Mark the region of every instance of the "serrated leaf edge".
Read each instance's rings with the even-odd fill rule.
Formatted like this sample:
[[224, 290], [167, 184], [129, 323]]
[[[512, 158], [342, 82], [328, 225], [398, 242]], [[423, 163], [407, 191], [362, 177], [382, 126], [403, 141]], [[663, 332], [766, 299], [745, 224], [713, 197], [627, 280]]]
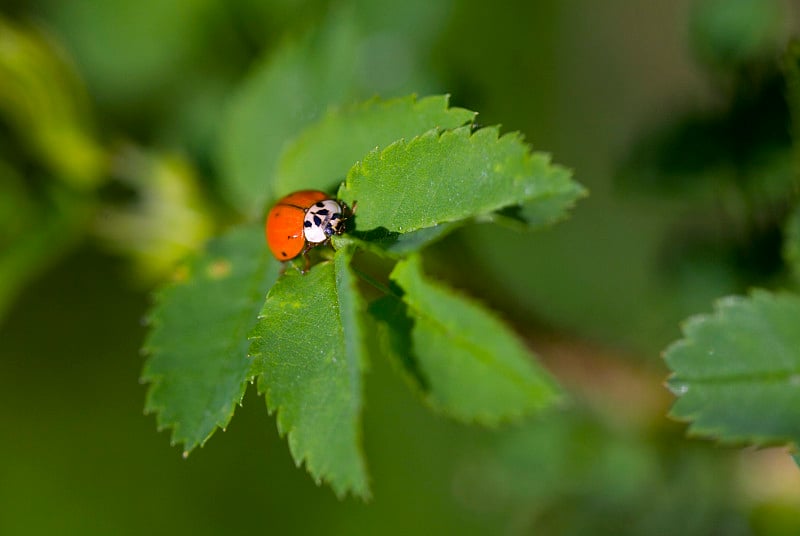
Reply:
[[[435, 137], [441, 143], [450, 137], [466, 136], [467, 140], [473, 144], [488, 137], [497, 144], [518, 142], [524, 150], [523, 154], [525, 166], [539, 159], [543, 166], [561, 169], [567, 174], [566, 178], [574, 183], [583, 192], [589, 193], [584, 187], [572, 179], [572, 171], [568, 168], [552, 162], [552, 157], [549, 153], [541, 151], [534, 151], [530, 145], [524, 141], [524, 135], [518, 131], [512, 131], [500, 134], [500, 125], [493, 125], [475, 129], [470, 125], [449, 129], [433, 128], [408, 140], [401, 138], [383, 148], [377, 147], [373, 149], [351, 167], [338, 191], [338, 198], [345, 199], [350, 188], [351, 177], [357, 173], [366, 176], [370, 174], [364, 170], [374, 162], [379, 162], [384, 160], [394, 152], [403, 150], [408, 153], [418, 145], [424, 143]], [[523, 204], [537, 198], [545, 192], [550, 195], [557, 192], [538, 191], [526, 191], [526, 197], [510, 203], [497, 204], [483, 212], [466, 217], [452, 218], [445, 217], [435, 221], [429, 225], [408, 228], [398, 232], [407, 233], [437, 225], [484, 217], [504, 208]]]
[[[246, 391], [248, 380], [244, 380], [240, 387], [240, 392], [222, 420], [217, 420], [213, 429], [202, 440], [189, 444], [187, 436], [182, 435], [181, 425], [178, 421], [169, 422], [163, 415], [168, 406], [153, 402], [153, 393], [163, 382], [164, 374], [147, 373], [147, 366], [149, 360], [158, 349], [149, 344], [152, 331], [161, 324], [152, 315], [147, 315], [146, 323], [150, 326], [150, 331], [141, 350], [141, 354], [147, 357], [145, 367], [140, 375], [139, 383], [149, 387], [145, 396], [144, 415], [154, 414], [156, 418], [156, 428], [159, 433], [170, 428], [170, 445], [175, 446], [179, 444], [183, 445], [182, 457], [186, 458], [195, 448], [202, 448], [211, 437], [219, 430], [225, 431], [233, 416], [237, 406], [241, 408]], [[164, 293], [174, 285], [170, 284], [155, 292], [152, 300], [151, 311], [155, 310], [161, 302]]]
[[[509, 412], [500, 417], [487, 413], [480, 412], [467, 416], [452, 411], [438, 403], [419, 386], [412, 390], [420, 395], [424, 403], [436, 412], [466, 424], [476, 424], [487, 427], [494, 428], [506, 424], [517, 422], [546, 407], [561, 404], [565, 399], [564, 394], [551, 374], [543, 367], [538, 365], [535, 354], [497, 312], [490, 308], [474, 297], [459, 291], [432, 278], [426, 274], [422, 273], [422, 277], [430, 284], [452, 297], [480, 310], [492, 320], [505, 327], [509, 335], [529, 357], [528, 363], [534, 370], [538, 368], [544, 380], [543, 385], [552, 391], [552, 402], [528, 407], [523, 410]], [[409, 311], [412, 321], [416, 322], [416, 316], [426, 319], [434, 325], [441, 326], [442, 322], [402, 299]], [[490, 355], [490, 353], [479, 348], [481, 354]], [[413, 383], [413, 378], [409, 376], [408, 380]], [[475, 346], [470, 343], [466, 343], [471, 348]], [[402, 288], [399, 282], [394, 281]]]
[[[664, 382], [665, 387], [677, 397], [667, 415], [671, 419], [688, 425], [686, 433], [688, 437], [710, 440], [719, 445], [735, 447], [750, 445], [760, 448], [779, 446], [789, 446], [792, 452], [800, 451], [799, 447], [792, 438], [770, 439], [754, 434], [732, 433], [728, 426], [705, 426], [696, 422], [702, 411], [697, 411], [690, 414], [680, 415], [675, 414], [674, 409], [678, 399], [686, 392], [679, 386], [687, 382], [702, 383], [702, 380], [683, 380], [677, 372], [672, 371]], [[669, 345], [662, 353], [662, 359], [669, 365], [669, 355], [678, 349], [694, 344], [693, 336], [703, 324], [713, 321], [722, 321], [728, 311], [743, 305], [750, 306], [754, 303], [768, 299], [798, 298], [795, 294], [783, 291], [774, 293], [761, 289], [752, 289], [747, 296], [735, 295], [724, 296], [715, 300], [712, 312], [693, 315], [682, 322], [681, 327], [683, 336]], [[790, 374], [798, 375], [800, 371]]]
[[[179, 444], [183, 445], [182, 457], [186, 458], [197, 447], [202, 448], [211, 437], [219, 430], [225, 431], [235, 413], [237, 406], [241, 408], [248, 384], [252, 382], [249, 373], [241, 383], [238, 395], [222, 420], [217, 420], [215, 425], [205, 438], [192, 444], [188, 444], [187, 437], [181, 435], [181, 426], [179, 422], [168, 422], [163, 415], [167, 405], [154, 403], [152, 393], [163, 382], [164, 375], [148, 372], [150, 360], [159, 349], [152, 345], [152, 341], [156, 328], [163, 325], [159, 320], [157, 313], [166, 297], [174, 288], [191, 283], [191, 279], [181, 280], [176, 278], [151, 293], [151, 306], [142, 321], [149, 329], [140, 350], [141, 355], [146, 357], [138, 382], [143, 385], [149, 385], [145, 397], [144, 415], [154, 414], [156, 418], [156, 426], [158, 433], [170, 428], [170, 445], [175, 446]], [[208, 246], [210, 239], [202, 249], [183, 262], [176, 268], [175, 273], [189, 269], [190, 265], [208, 252]], [[254, 288], [250, 288], [247, 296], [256, 295]], [[243, 330], [248, 333], [252, 327]], [[254, 298], [253, 305], [257, 302], [258, 298]], [[253, 283], [253, 287], [257, 287], [257, 283]], [[252, 323], [257, 319], [253, 318]]]
[[[306, 471], [318, 487], [323, 483], [327, 484], [334, 492], [338, 499], [344, 499], [349, 493], [366, 501], [371, 498], [367, 468], [364, 462], [365, 488], [362, 492], [346, 487], [341, 486], [316, 470], [317, 465], [312, 452], [304, 451], [298, 446], [294, 431], [296, 427], [292, 424], [287, 424], [283, 416], [283, 406], [275, 403], [268, 381], [262, 373], [252, 373], [249, 378], [250, 382], [256, 380], [258, 394], [264, 396], [269, 416], [274, 414], [280, 438], [286, 439], [293, 460], [297, 468], [304, 466]], [[356, 438], [357, 446], [362, 459], [365, 463], [366, 458], [363, 447], [362, 426], [357, 426], [358, 434]], [[263, 338], [257, 335], [252, 335], [248, 337], [251, 342]], [[248, 358], [254, 359], [259, 358], [260, 354], [249, 354]], [[265, 319], [264, 315], [258, 314], [258, 320]], [[338, 301], [338, 282], [335, 277], [337, 288], [337, 303]], [[331, 263], [334, 261], [324, 261], [319, 264]], [[362, 424], [360, 414], [357, 423]], [[361, 395], [363, 399], [363, 387]]]

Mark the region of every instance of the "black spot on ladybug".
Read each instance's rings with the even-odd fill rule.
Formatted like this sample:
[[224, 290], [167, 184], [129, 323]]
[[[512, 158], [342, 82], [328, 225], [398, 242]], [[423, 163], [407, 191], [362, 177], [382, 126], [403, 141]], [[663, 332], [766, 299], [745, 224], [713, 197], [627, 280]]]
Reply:
[[288, 256], [286, 252], [282, 251], [281, 250], [281, 254], [283, 257], [287, 257]]
[[324, 207], [324, 203], [321, 201], [315, 204], [316, 207], [320, 207], [320, 208]]
[[329, 214], [329, 210], [327, 209], [321, 209], [316, 212], [316, 214], [318, 214], [324, 216]]
[[313, 224], [309, 221], [307, 220], [305, 221], [304, 222], [304, 227], [311, 227], [312, 225]]
[[313, 218], [314, 224], [318, 226], [321, 225], [322, 221], [318, 216], [314, 215]]

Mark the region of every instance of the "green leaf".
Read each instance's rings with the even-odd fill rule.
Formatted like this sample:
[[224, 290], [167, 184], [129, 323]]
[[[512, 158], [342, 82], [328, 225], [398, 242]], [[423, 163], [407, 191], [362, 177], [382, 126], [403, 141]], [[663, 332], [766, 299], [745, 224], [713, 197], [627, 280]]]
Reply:
[[374, 99], [355, 106], [331, 112], [315, 125], [309, 128], [289, 145], [281, 159], [275, 181], [275, 192], [279, 196], [301, 188], [313, 188], [328, 191], [343, 180], [348, 170], [362, 157], [376, 147], [384, 147], [397, 140], [416, 136], [434, 128], [448, 129], [460, 126], [472, 121], [476, 113], [460, 108], [448, 108], [448, 95], [432, 96], [418, 100], [414, 95], [390, 100]]
[[366, 498], [370, 494], [361, 442], [362, 375], [366, 360], [362, 332], [363, 305], [349, 264], [353, 249], [338, 249], [332, 262], [321, 262], [304, 275], [294, 270], [287, 271], [271, 290], [252, 335], [251, 354], [255, 359], [253, 371], [259, 375], [259, 390], [265, 393], [269, 410], [277, 413], [278, 428], [282, 435], [287, 435], [291, 452], [298, 465], [304, 462], [310, 474], [318, 481], [323, 480], [329, 483], [340, 498], [348, 492]]
[[666, 350], [665, 359], [673, 373], [667, 385], [678, 398], [671, 411], [671, 416], [690, 423], [689, 434], [716, 438], [723, 442], [736, 443], [746, 442], [759, 445], [792, 442], [800, 445], [800, 297], [790, 294], [773, 294], [763, 291], [754, 291], [750, 297], [729, 297], [719, 301], [713, 314], [691, 318], [684, 327], [684, 337]]
[[[546, 371], [537, 365], [534, 356], [505, 324], [482, 306], [425, 277], [422, 272], [418, 255], [398, 262], [390, 277], [404, 290], [403, 300], [408, 310], [386, 308], [375, 317], [380, 321], [383, 315], [385, 329], [397, 330], [389, 336], [388, 353], [401, 359], [411, 378], [420, 378], [419, 387], [425, 394], [425, 399], [435, 408], [462, 421], [474, 421], [490, 425], [524, 416], [545, 408], [559, 399], [559, 389]], [[413, 320], [413, 327], [402, 319], [404, 314]]]
[[506, 207], [530, 203], [573, 188], [568, 173], [561, 167], [551, 164], [549, 156], [543, 153], [531, 153], [519, 134], [513, 133], [499, 137], [498, 127], [485, 128], [472, 133], [470, 126], [443, 132], [432, 130], [408, 142], [400, 140], [383, 150], [374, 150], [351, 169], [339, 193], [340, 198], [351, 205], [358, 201], [356, 228], [361, 231], [383, 228], [390, 232], [404, 233], [440, 224], [488, 214]]
[[521, 205], [507, 207], [490, 215], [487, 219], [492, 222], [516, 229], [529, 230], [550, 226], [566, 218], [569, 212], [574, 206], [577, 200], [587, 195], [587, 191], [580, 185], [569, 179], [569, 172], [563, 168], [558, 168], [564, 175], [564, 188], [551, 194]]
[[357, 31], [346, 16], [332, 17], [319, 31], [297, 42], [288, 42], [254, 70], [234, 97], [227, 111], [221, 134], [219, 155], [223, 178], [222, 190], [229, 202], [243, 213], [253, 216], [259, 214], [267, 200], [274, 194], [271, 190], [273, 176], [280, 155], [286, 143], [323, 113], [330, 104], [340, 102], [354, 92], [358, 54]]
[[[565, 218], [578, 199], [586, 195], [586, 190], [579, 184], [571, 180], [569, 170], [559, 166], [552, 166], [551, 171], [555, 177], [553, 183], [557, 185], [551, 192], [534, 198], [527, 203], [507, 206], [496, 212], [479, 216], [478, 220], [496, 223], [519, 230], [532, 230], [553, 224]], [[348, 236], [358, 240], [358, 246], [380, 255], [392, 258], [398, 258], [413, 252], [418, 251], [443, 237], [470, 220], [462, 220], [443, 223], [409, 232], [390, 231], [382, 226], [366, 231], [360, 230], [363, 226], [350, 232]]]
[[173, 430], [172, 443], [183, 443], [185, 456], [195, 447], [204, 443], [218, 427], [224, 428], [232, 417], [236, 404], [241, 402], [247, 383], [251, 362], [247, 357], [249, 329], [255, 324], [260, 305], [269, 288], [277, 278], [279, 265], [267, 251], [260, 225], [237, 228], [208, 244], [206, 251], [178, 272], [178, 280], [160, 291], [156, 297], [156, 303], [149, 316], [151, 330], [143, 348], [149, 355], [141, 379], [150, 383], [146, 401], [146, 412], [156, 412], [159, 429], [170, 426]]

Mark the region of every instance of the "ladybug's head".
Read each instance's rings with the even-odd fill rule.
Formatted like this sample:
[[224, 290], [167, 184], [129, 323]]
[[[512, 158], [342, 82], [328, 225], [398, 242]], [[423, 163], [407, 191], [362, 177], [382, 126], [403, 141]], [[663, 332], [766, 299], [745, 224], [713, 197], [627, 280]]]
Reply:
[[330, 219], [324, 229], [325, 235], [329, 238], [334, 235], [339, 235], [343, 233], [345, 229], [345, 220], [340, 212], [338, 212], [331, 215]]

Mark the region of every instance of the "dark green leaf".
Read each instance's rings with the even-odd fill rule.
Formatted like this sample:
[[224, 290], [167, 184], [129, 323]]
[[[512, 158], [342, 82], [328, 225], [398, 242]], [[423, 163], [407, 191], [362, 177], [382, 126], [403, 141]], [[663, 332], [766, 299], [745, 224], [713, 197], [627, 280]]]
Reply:
[[684, 337], [666, 350], [665, 358], [673, 374], [667, 385], [678, 398], [671, 412], [672, 417], [691, 422], [689, 432], [694, 435], [713, 437], [725, 442], [746, 442], [759, 445], [791, 442], [800, 443], [800, 298], [790, 294], [772, 294], [756, 290], [749, 298], [729, 297], [719, 301], [714, 314], [694, 317], [684, 325]]
[[241, 402], [246, 386], [251, 363], [247, 356], [249, 330], [255, 324], [259, 308], [266, 293], [277, 277], [280, 264], [268, 253], [260, 225], [238, 228], [220, 238], [211, 241], [203, 254], [178, 271], [179, 280], [158, 292], [155, 306], [150, 314], [151, 331], [143, 349], [149, 354], [141, 379], [150, 383], [146, 403], [146, 412], [156, 412], [159, 428], [172, 427], [172, 443], [183, 443], [185, 454], [206, 441], [218, 427], [224, 428], [232, 417], [236, 404]]
[[317, 124], [309, 128], [287, 147], [280, 161], [275, 182], [275, 193], [279, 196], [298, 189], [307, 188], [330, 190], [343, 180], [348, 171], [359, 159], [376, 147], [384, 147], [398, 139], [408, 139], [434, 128], [449, 129], [472, 121], [476, 113], [460, 108], [448, 108], [448, 96], [430, 96], [418, 101], [415, 95], [386, 101], [376, 99], [351, 107], [331, 112]]
[[370, 496], [361, 442], [362, 378], [365, 361], [362, 327], [363, 305], [350, 269], [351, 249], [339, 249], [332, 262], [321, 262], [304, 275], [289, 269], [269, 293], [256, 326], [252, 333], [251, 354], [255, 359], [253, 369], [259, 376], [259, 389], [266, 394], [267, 404], [271, 412], [277, 412], [278, 430], [288, 436], [289, 447], [298, 465], [304, 462], [314, 479], [328, 482], [340, 498], [348, 492], [363, 497]]
[[[556, 402], [559, 397], [559, 389], [547, 372], [536, 364], [534, 356], [506, 325], [482, 306], [427, 278], [422, 274], [419, 257], [413, 256], [396, 264], [391, 277], [404, 290], [403, 301], [408, 307], [407, 314], [413, 321], [408, 345], [408, 335], [398, 332], [391, 335], [389, 350], [403, 361], [412, 378], [422, 378], [419, 387], [425, 394], [425, 398], [433, 407], [461, 420], [492, 424], [530, 414]], [[385, 329], [408, 330], [407, 323], [389, 319]], [[402, 318], [403, 312], [396, 309], [387, 311], [396, 318]]]
[[550, 163], [549, 155], [531, 152], [518, 133], [499, 136], [498, 128], [485, 128], [472, 133], [469, 126], [448, 131], [432, 130], [408, 142], [399, 141], [382, 150], [374, 150], [351, 169], [339, 193], [341, 198], [350, 205], [358, 201], [356, 229], [361, 232], [381, 228], [390, 232], [405, 233], [433, 226], [488, 214], [506, 207], [525, 204], [573, 189], [566, 170]]

